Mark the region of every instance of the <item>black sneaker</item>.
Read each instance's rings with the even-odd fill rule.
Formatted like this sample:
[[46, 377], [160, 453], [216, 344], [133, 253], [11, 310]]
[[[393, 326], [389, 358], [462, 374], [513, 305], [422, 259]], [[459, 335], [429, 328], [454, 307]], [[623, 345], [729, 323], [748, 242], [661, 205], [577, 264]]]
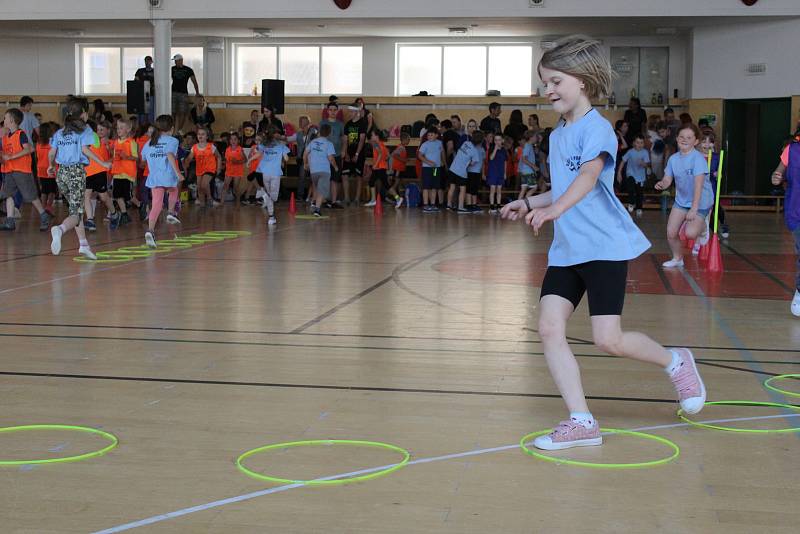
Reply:
[[147, 219], [147, 214], [148, 216], [146, 203], [142, 202], [139, 207], [138, 209], [140, 220], [141, 221], [143, 221]]
[[87, 219], [87, 220], [84, 224], [85, 228], [88, 230], [93, 232], [97, 230], [96, 224], [95, 223], [93, 219]]
[[110, 229], [114, 230], [117, 229], [120, 223], [120, 213], [118, 212], [114, 212], [116, 213], [111, 214], [109, 224], [110, 222]]
[[0, 231], [14, 231], [16, 228], [15, 220], [14, 219], [10, 217], [6, 217], [5, 222], [1, 225], [0, 226]]
[[130, 223], [131, 221], [130, 217], [127, 212], [125, 212], [120, 215], [119, 225], [121, 226]]
[[730, 233], [729, 226], [726, 224], [722, 224], [721, 227], [721, 237], [725, 239], [729, 238]]
[[312, 212], [312, 215], [317, 218], [319, 218], [322, 216], [321, 211], [319, 208], [314, 208]]

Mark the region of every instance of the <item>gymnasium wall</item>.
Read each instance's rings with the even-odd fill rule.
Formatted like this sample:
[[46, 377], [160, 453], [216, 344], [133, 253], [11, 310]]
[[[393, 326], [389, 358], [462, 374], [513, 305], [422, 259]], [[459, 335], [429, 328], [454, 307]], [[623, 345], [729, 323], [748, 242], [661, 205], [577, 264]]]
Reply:
[[[695, 28], [692, 45], [692, 98], [723, 98], [728, 99], [784, 97], [797, 93], [800, 86], [800, 56], [797, 45], [798, 20], [768, 22], [749, 22], [744, 24], [702, 27]], [[767, 63], [766, 74], [753, 76], [745, 73], [747, 63]]]

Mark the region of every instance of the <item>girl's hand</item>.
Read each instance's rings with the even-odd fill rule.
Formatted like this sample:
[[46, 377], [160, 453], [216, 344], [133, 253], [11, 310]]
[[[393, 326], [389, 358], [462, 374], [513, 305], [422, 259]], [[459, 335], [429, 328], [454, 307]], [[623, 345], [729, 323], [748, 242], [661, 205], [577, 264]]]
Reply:
[[666, 182], [665, 184], [664, 180], [661, 180], [654, 185], [654, 188], [659, 191], [662, 191], [666, 189], [667, 187]]
[[56, 170], [55, 166], [54, 165], [50, 165], [47, 169], [47, 173], [48, 177], [55, 176]]
[[524, 200], [519, 199], [507, 204], [501, 208], [500, 212], [501, 218], [515, 221], [520, 219], [526, 215], [529, 211]]
[[775, 171], [772, 175], [771, 180], [772, 184], [776, 186], [780, 185], [783, 181], [783, 173], [779, 171]]
[[545, 222], [552, 221], [558, 218], [561, 213], [553, 204], [545, 208], [531, 210], [525, 218], [525, 222], [533, 227], [534, 233], [538, 237], [539, 230], [544, 224]]
[[178, 183], [180, 183], [184, 181], [185, 179], [184, 175], [182, 173], [178, 173]]
[[692, 222], [697, 219], [698, 219], [698, 213], [697, 209], [693, 208], [687, 212], [686, 219], [687, 224]]

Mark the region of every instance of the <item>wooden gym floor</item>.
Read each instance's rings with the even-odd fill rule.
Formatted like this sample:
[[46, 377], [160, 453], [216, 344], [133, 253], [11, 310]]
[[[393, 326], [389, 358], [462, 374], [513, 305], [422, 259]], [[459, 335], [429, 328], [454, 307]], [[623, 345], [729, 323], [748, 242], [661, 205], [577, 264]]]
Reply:
[[[586, 306], [579, 307], [570, 328], [593, 412], [606, 428], [643, 429], [676, 442], [682, 455], [668, 465], [636, 470], [599, 470], [549, 463], [524, 455], [515, 444], [525, 434], [554, 425], [566, 414], [548, 373], [536, 329], [536, 305], [550, 234], [536, 238], [522, 225], [488, 216], [429, 215], [389, 207], [378, 221], [370, 209], [335, 210], [327, 220], [291, 219], [282, 204], [277, 228], [266, 229], [260, 208], [184, 209], [180, 236], [215, 230], [244, 230], [252, 235], [205, 243], [127, 262], [86, 265], [73, 261], [77, 243], [70, 233], [61, 257], [49, 255], [49, 234], [40, 233], [28, 207], [16, 233], [0, 235], [0, 338], [0, 427], [42, 423], [85, 425], [118, 435], [120, 445], [106, 455], [74, 463], [0, 468], [0, 531], [6, 533], [119, 532], [123, 531], [213, 533], [290, 532], [436, 533], [627, 532], [709, 533], [797, 532], [800, 434], [738, 434], [688, 427], [676, 417], [673, 391], [661, 369], [601, 355], [592, 344]], [[712, 400], [798, 401], [767, 392], [760, 383], [771, 375], [800, 372], [800, 321], [788, 314], [794, 274], [793, 242], [776, 214], [729, 214], [733, 234], [723, 248], [726, 273], [716, 279], [690, 259], [685, 272], [664, 272], [657, 267], [666, 257], [663, 214], [648, 211], [641, 223], [655, 247], [631, 266], [624, 325], [645, 331], [665, 344], [693, 346]], [[412, 465], [376, 480], [335, 487], [289, 487], [257, 481], [236, 470], [235, 459], [246, 450], [272, 443], [315, 439], [349, 439], [387, 442], [410, 450]], [[399, 456], [388, 451], [336, 446], [262, 453], [247, 460], [251, 468], [283, 478], [304, 479], [343, 474], [396, 462]], [[0, 433], [0, 460], [50, 458], [101, 449], [105, 442], [89, 435], [51, 431]], [[603, 447], [563, 452], [563, 458], [602, 462], [643, 462], [670, 455], [664, 444], [610, 435]], [[800, 426], [800, 419], [776, 408], [707, 407], [700, 420], [739, 419], [730, 425], [759, 429]], [[115, 232], [102, 227], [90, 237], [96, 251], [141, 244], [142, 228], [135, 222]]]

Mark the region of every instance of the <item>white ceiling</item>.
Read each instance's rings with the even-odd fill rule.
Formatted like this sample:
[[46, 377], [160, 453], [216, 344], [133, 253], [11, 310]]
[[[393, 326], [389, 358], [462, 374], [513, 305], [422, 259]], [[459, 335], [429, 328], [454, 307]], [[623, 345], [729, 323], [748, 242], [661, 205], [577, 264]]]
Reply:
[[[741, 22], [743, 17], [720, 17], [714, 18], [684, 17], [614, 18], [585, 18], [553, 19], [521, 18], [461, 19], [243, 19], [218, 20], [204, 19], [176, 21], [173, 31], [174, 38], [208, 36], [242, 38], [254, 38], [252, 28], [269, 28], [273, 30], [273, 39], [288, 38], [381, 37], [402, 38], [449, 37], [448, 27], [460, 26], [470, 28], [466, 37], [536, 37], [577, 33], [586, 33], [596, 36], [631, 36], [656, 35], [658, 29], [670, 28], [680, 35], [693, 27]], [[91, 38], [150, 38], [151, 27], [148, 21], [123, 21], [107, 20], [86, 22], [66, 21], [27, 21], [23, 24], [5, 24], [3, 37]], [[773, 17], [760, 17], [765, 21]]]

